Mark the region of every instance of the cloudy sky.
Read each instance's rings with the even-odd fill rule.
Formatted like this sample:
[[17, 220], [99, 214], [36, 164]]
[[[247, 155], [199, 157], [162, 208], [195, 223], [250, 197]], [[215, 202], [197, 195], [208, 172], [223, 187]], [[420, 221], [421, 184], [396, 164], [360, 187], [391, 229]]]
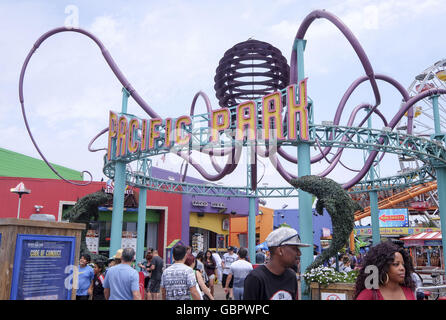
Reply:
[[[141, 96], [161, 117], [175, 117], [188, 114], [193, 97], [200, 89], [209, 96], [214, 109], [219, 108], [213, 87], [216, 67], [224, 52], [236, 44], [251, 38], [268, 42], [280, 49], [289, 62], [294, 37], [303, 19], [313, 10], [324, 9], [338, 16], [358, 38], [369, 58], [376, 73], [382, 73], [393, 77], [406, 87], [410, 86], [416, 75], [446, 55], [446, 45], [444, 41], [444, 20], [446, 5], [443, 0], [309, 1], [286, 0], [272, 1], [51, 1], [4, 1], [0, 1], [0, 127], [2, 131], [0, 147], [39, 158], [25, 128], [18, 97], [18, 82], [22, 63], [38, 37], [51, 29], [73, 23], [97, 36], [108, 50], [123, 73]], [[40, 46], [28, 65], [24, 86], [25, 105], [30, 126], [35, 138], [46, 157], [51, 162], [81, 171], [89, 170], [96, 181], [102, 178], [103, 152], [90, 153], [87, 148], [89, 142], [99, 131], [108, 126], [108, 110], [121, 111], [121, 85], [109, 68], [97, 47], [89, 38], [76, 33], [62, 33], [51, 37]], [[319, 19], [311, 25], [306, 35], [305, 73], [308, 78], [308, 94], [314, 102], [315, 122], [333, 119], [336, 108], [344, 92], [355, 79], [365, 74], [352, 48], [336, 27], [326, 20]], [[395, 90], [380, 82], [382, 98], [381, 111], [389, 120], [397, 111], [401, 98]], [[352, 97], [347, 109], [352, 110], [357, 105], [364, 102], [373, 103], [374, 99], [369, 84], [363, 84]], [[222, 180], [224, 184], [241, 186], [245, 183], [244, 166], [240, 165], [233, 175]], [[258, 174], [264, 176], [262, 182], [271, 185], [286, 185], [272, 167]], [[394, 175], [400, 167], [395, 157], [387, 156], [381, 170], [382, 176]], [[170, 154], [165, 162], [155, 159], [153, 163], [178, 172], [182, 160]], [[362, 151], [346, 155], [345, 162], [349, 166], [361, 169]], [[279, 209], [283, 203], [290, 203], [289, 207], [297, 207], [297, 200], [271, 200], [266, 205]], [[128, 112], [143, 117], [148, 117], [134, 101], [130, 99]], [[349, 181], [348, 174], [339, 169], [328, 176], [340, 182]], [[106, 138], [102, 137], [95, 143], [94, 148], [106, 147]], [[312, 167], [312, 173], [317, 173], [327, 166], [325, 162]], [[197, 104], [197, 112], [206, 112], [202, 101]], [[210, 168], [208, 159], [203, 158], [203, 165]], [[347, 110], [341, 124], [347, 121], [349, 114]], [[295, 165], [283, 164], [296, 172]], [[376, 127], [381, 128], [382, 124], [376, 119]], [[191, 174], [197, 176], [195, 170], [189, 170]], [[266, 166], [269, 160], [262, 159]]]

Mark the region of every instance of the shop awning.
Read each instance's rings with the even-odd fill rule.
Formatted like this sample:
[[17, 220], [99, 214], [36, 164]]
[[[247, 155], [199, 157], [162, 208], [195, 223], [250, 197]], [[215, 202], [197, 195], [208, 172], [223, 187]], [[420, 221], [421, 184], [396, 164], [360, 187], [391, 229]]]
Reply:
[[442, 240], [442, 233], [440, 232], [421, 232], [423, 233], [416, 234], [409, 236], [401, 238], [399, 239], [404, 241], [413, 240], [424, 240], [422, 241], [429, 240]]

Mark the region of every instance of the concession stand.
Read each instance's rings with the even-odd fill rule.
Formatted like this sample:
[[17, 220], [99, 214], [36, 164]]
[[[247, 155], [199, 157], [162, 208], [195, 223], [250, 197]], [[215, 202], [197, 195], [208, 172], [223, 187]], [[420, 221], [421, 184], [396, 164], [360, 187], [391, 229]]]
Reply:
[[442, 248], [442, 232], [423, 232], [420, 233], [401, 238], [400, 240], [404, 241], [405, 247], [408, 247], [415, 267], [419, 268], [422, 267], [438, 267], [444, 270], [444, 260]]

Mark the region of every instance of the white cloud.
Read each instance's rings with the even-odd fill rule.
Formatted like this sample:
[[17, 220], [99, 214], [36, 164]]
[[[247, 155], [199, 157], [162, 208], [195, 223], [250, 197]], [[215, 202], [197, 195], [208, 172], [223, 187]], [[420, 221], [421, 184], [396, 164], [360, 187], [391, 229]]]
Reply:
[[126, 35], [123, 29], [118, 20], [108, 15], [106, 16], [101, 16], [96, 18], [91, 25], [90, 30], [95, 35], [108, 47], [113, 47], [118, 44], [122, 44], [123, 40], [125, 39]]

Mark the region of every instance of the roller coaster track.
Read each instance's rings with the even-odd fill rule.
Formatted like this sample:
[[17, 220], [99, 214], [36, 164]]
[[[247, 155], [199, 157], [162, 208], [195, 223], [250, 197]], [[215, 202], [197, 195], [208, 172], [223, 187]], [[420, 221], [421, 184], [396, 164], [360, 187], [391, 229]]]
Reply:
[[[415, 197], [422, 194], [435, 190], [437, 187], [437, 183], [435, 180], [430, 182], [416, 185], [405, 190], [401, 192], [378, 202], [378, 209], [384, 209], [392, 207], [397, 204], [401, 202]], [[371, 212], [370, 205], [362, 211], [356, 211], [354, 214], [354, 220], [357, 221], [365, 217], [370, 216]]]

